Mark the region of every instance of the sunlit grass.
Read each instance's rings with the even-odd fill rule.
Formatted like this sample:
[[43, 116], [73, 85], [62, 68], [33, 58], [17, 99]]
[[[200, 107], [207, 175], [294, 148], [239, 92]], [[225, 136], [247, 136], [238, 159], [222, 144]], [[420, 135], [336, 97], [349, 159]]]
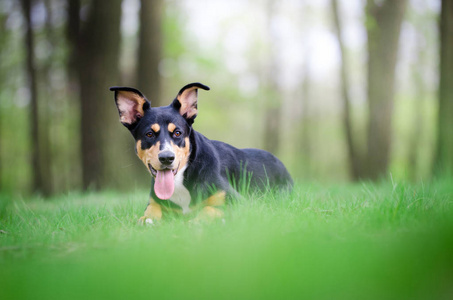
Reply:
[[453, 295], [453, 186], [450, 178], [429, 183], [416, 185], [392, 182], [326, 187], [315, 185], [297, 185], [293, 195], [287, 197], [271, 194], [249, 198], [225, 207], [225, 219], [209, 224], [195, 224], [182, 217], [170, 216], [155, 226], [140, 227], [136, 223], [146, 204], [146, 191], [127, 194], [109, 193], [65, 195], [51, 200], [2, 198], [0, 230], [0, 299], [121, 299], [144, 298], [167, 299], [286, 299], [290, 298], [343, 299], [440, 299]]

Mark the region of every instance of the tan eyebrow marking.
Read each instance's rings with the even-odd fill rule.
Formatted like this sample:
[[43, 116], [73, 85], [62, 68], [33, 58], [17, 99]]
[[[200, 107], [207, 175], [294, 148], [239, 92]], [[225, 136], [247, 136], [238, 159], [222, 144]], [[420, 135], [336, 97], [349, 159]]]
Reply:
[[156, 123], [152, 125], [151, 128], [154, 132], [159, 132], [160, 131], [160, 127], [159, 124]]
[[172, 123], [169, 123], [168, 126], [168, 130], [169, 132], [173, 132], [176, 128], [176, 125]]

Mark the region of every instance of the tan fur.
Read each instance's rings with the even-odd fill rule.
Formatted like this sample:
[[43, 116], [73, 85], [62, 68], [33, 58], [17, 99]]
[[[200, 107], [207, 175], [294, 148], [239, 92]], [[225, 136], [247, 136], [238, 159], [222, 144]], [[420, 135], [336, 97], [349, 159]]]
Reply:
[[204, 204], [207, 206], [223, 206], [225, 203], [226, 192], [224, 191], [220, 191], [213, 195], [204, 201]]
[[151, 128], [155, 133], [156, 131], [156, 133], [160, 131], [160, 128], [159, 124], [156, 123], [152, 125]]
[[181, 148], [177, 146], [172, 142], [171, 143], [176, 158], [175, 165], [179, 165], [179, 167], [178, 171], [184, 167], [187, 163], [189, 158], [190, 150], [190, 142], [188, 137], [186, 137], [185, 140], [185, 147]]
[[224, 217], [223, 216], [224, 214], [222, 210], [216, 208], [211, 206], [205, 206], [193, 221], [196, 222], [211, 222], [218, 218]]
[[[143, 150], [141, 147], [141, 140], [138, 140], [136, 146], [138, 158], [139, 157], [148, 169], [148, 164], [152, 164], [150, 165], [158, 171], [161, 164], [158, 157], [160, 150], [160, 142], [158, 142], [154, 145], [148, 149]], [[171, 145], [175, 154], [175, 158], [174, 166], [179, 166], [178, 171], [182, 169], [187, 163], [189, 158], [190, 150], [190, 144], [189, 139], [187, 136], [185, 139], [185, 147], [183, 148], [178, 147], [171, 141]]]
[[175, 131], [176, 127], [176, 125], [172, 123], [169, 123], [168, 126], [168, 130], [171, 134], [172, 133]]
[[156, 166], [160, 166], [160, 161], [159, 163], [158, 155], [160, 147], [160, 142], [158, 142], [154, 145], [148, 149], [143, 150], [141, 147], [141, 140], [139, 140], [136, 145], [137, 153], [138, 157], [140, 158], [147, 168], [148, 168], [148, 164], [151, 164], [152, 167], [156, 169]]
[[146, 222], [146, 219], [150, 219], [154, 221], [158, 221], [161, 220], [162, 216], [162, 207], [151, 198], [150, 197], [150, 201], [144, 213], [144, 216], [139, 219], [139, 222], [143, 223]]

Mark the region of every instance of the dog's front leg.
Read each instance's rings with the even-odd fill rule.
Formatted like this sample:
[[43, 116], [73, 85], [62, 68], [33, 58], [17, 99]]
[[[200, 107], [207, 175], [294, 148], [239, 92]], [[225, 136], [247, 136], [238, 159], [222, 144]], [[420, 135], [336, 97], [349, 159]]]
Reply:
[[142, 224], [154, 224], [154, 221], [158, 221], [161, 220], [162, 216], [162, 210], [161, 206], [157, 203], [156, 203], [151, 197], [148, 205], [146, 209], [145, 208], [144, 216], [139, 219], [139, 223]]
[[201, 222], [211, 222], [217, 219], [222, 218], [224, 214], [222, 210], [218, 208], [210, 206], [205, 206], [193, 221], [194, 222], [196, 223]]
[[225, 191], [221, 191], [211, 196], [203, 202], [204, 207], [193, 221], [197, 223], [201, 221], [204, 222], [210, 222], [216, 219], [223, 217], [224, 213], [219, 207], [224, 206], [225, 203], [226, 193]]

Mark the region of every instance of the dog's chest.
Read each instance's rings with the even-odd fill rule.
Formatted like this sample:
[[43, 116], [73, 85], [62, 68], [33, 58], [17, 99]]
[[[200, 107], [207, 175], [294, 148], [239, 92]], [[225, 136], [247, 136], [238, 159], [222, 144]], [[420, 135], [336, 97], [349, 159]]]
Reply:
[[185, 214], [190, 212], [190, 208], [189, 208], [191, 200], [190, 192], [187, 189], [183, 184], [184, 174], [185, 168], [181, 169], [175, 177], [175, 189], [173, 194], [169, 200], [182, 208], [182, 213]]

